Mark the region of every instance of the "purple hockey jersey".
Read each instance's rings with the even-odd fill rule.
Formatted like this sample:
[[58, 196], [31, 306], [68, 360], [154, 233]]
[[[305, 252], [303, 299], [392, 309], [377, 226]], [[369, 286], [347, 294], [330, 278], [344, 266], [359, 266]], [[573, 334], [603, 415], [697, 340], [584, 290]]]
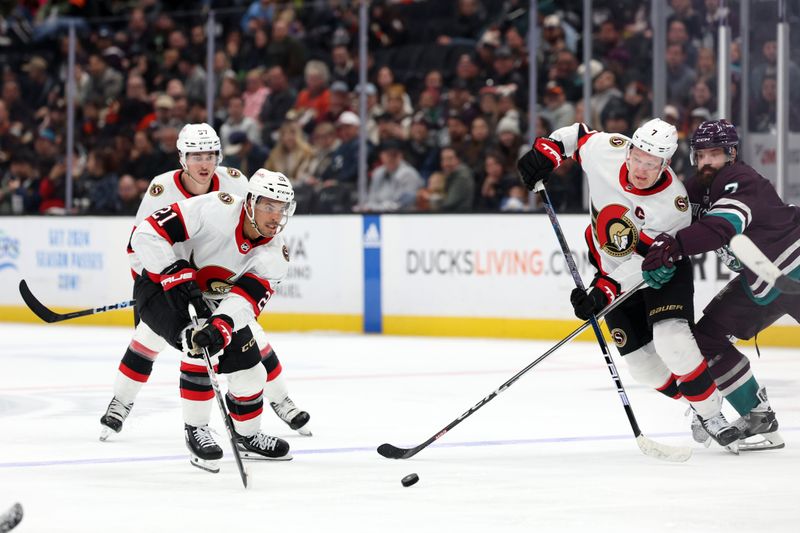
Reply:
[[727, 247], [732, 237], [740, 232], [747, 235], [781, 271], [794, 278], [800, 278], [800, 208], [783, 202], [770, 182], [743, 162], [736, 162], [719, 170], [709, 188], [705, 186], [696, 175], [687, 182], [686, 186], [692, 208], [693, 222], [690, 226], [679, 231], [676, 236], [685, 254], [693, 255], [714, 250], [731, 270], [741, 272], [753, 298], [760, 303], [767, 303], [778, 295], [772, 286], [743, 266]]

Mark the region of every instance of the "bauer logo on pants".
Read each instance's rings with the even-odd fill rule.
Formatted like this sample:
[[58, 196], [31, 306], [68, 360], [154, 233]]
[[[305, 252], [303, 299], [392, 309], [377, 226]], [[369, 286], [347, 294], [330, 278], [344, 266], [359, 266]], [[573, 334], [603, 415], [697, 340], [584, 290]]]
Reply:
[[624, 347], [627, 343], [627, 337], [624, 331], [619, 328], [613, 328], [610, 333], [613, 340], [616, 346], [620, 348]]

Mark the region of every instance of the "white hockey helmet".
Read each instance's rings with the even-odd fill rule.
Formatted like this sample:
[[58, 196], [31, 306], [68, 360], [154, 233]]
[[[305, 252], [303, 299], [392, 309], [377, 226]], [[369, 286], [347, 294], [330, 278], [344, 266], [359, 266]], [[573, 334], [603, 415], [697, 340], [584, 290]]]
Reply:
[[284, 203], [283, 214], [277, 233], [283, 230], [290, 216], [294, 214], [296, 207], [293, 188], [291, 182], [283, 173], [271, 171], [263, 168], [258, 170], [250, 177], [247, 189], [248, 193], [247, 202], [249, 203], [250, 211], [247, 215], [254, 228], [261, 234], [255, 222], [255, 215], [258, 199], [263, 197]]
[[666, 166], [666, 162], [674, 155], [678, 147], [678, 137], [676, 127], [658, 118], [654, 118], [641, 126], [634, 132], [629, 147], [634, 146], [650, 154], [663, 158]]
[[220, 139], [214, 129], [208, 123], [199, 123], [197, 124], [186, 124], [179, 133], [177, 143], [177, 148], [182, 168], [186, 171], [186, 156], [191, 153], [206, 152], [214, 152], [218, 155], [216, 165], [219, 166], [222, 160], [222, 152]]

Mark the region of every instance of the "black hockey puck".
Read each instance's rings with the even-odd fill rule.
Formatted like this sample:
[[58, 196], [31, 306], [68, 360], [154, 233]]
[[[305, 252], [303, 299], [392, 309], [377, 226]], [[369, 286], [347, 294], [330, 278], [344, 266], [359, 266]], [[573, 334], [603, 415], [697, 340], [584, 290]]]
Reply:
[[412, 473], [402, 478], [401, 483], [404, 487], [409, 487], [413, 485], [419, 481], [419, 477], [416, 473]]

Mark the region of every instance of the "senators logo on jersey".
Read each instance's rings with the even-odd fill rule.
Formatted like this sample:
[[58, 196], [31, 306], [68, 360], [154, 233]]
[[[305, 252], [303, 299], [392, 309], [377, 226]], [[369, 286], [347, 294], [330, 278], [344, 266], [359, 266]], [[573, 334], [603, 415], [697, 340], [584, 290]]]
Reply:
[[159, 184], [152, 184], [152, 185], [149, 190], [149, 194], [152, 196], [156, 197], [162, 194], [165, 190], [163, 186]]
[[639, 239], [638, 231], [633, 223], [627, 216], [629, 208], [615, 203], [602, 208], [598, 213], [592, 205], [592, 223], [596, 238], [601, 248], [609, 255], [616, 257], [622, 257], [630, 254], [634, 251]]
[[[221, 295], [227, 294], [232, 288], [234, 281], [233, 282], [234, 273], [225, 268], [216, 266], [207, 266], [198, 270], [196, 276], [197, 283], [203, 292]], [[190, 264], [194, 264], [192, 260]]]
[[218, 196], [221, 202], [227, 205], [229, 205], [233, 203], [233, 199], [230, 194], [229, 194], [225, 192], [220, 192], [219, 191]]
[[679, 211], [684, 212], [688, 211], [689, 205], [689, 201], [687, 196], [677, 196], [674, 202], [675, 206]]

